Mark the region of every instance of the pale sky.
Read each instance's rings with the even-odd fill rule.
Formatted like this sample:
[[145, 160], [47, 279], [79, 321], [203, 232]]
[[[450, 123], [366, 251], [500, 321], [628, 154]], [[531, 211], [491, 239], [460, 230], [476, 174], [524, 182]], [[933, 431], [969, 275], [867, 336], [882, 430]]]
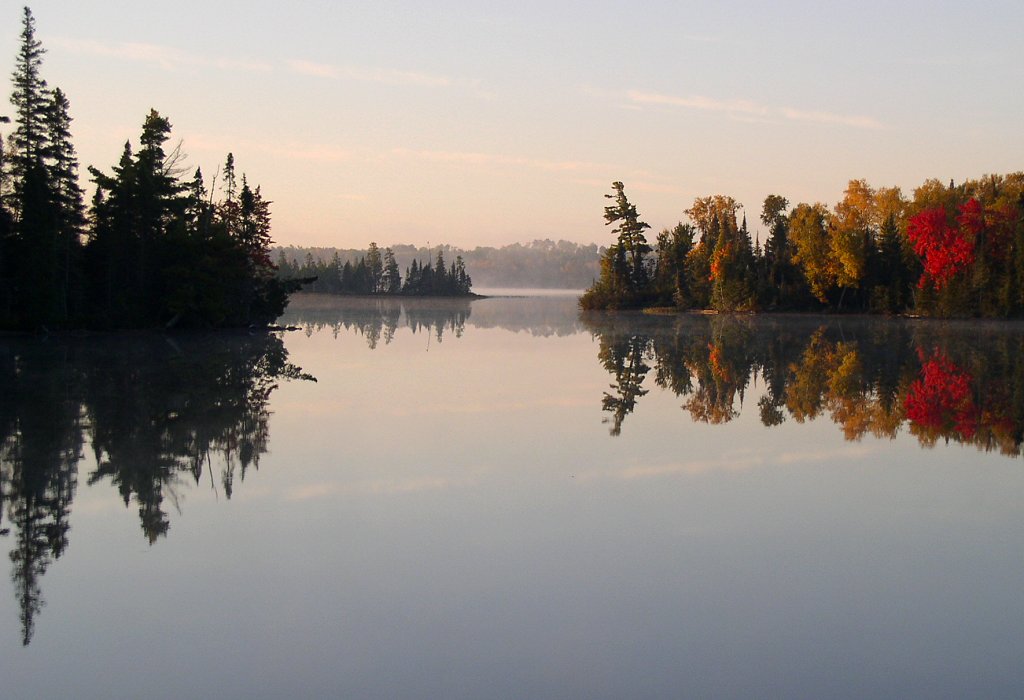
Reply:
[[[75, 141], [82, 164], [110, 169], [127, 139], [136, 140], [150, 107], [169, 117], [192, 166], [200, 165], [209, 179], [228, 152], [273, 203], [275, 241], [282, 244], [336, 246], [447, 243], [469, 248], [547, 238], [606, 244], [612, 239], [601, 217], [612, 180], [623, 180], [628, 196], [655, 231], [676, 224], [697, 195], [728, 194], [744, 204], [753, 230], [766, 194], [834, 205], [850, 178], [865, 178], [874, 186], [900, 185], [908, 193], [926, 178], [957, 179], [1024, 169], [1024, 2], [630, 2], [455, 2], [152, 2], [39, 0], [30, 4], [46, 50], [42, 77], [69, 96]], [[0, 66], [13, 70], [23, 3], [0, 0]]]

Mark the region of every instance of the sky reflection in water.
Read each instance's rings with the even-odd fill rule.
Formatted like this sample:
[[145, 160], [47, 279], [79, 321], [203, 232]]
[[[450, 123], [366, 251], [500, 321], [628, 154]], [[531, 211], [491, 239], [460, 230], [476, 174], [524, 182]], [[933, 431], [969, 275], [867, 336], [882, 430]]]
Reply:
[[[4, 346], [4, 546], [18, 552], [20, 506], [44, 511], [33, 545], [47, 564], [37, 578], [41, 601], [30, 646], [21, 647], [19, 578], [1, 599], [4, 697], [130, 697], [143, 686], [151, 696], [547, 697], [1020, 695], [1024, 680], [1018, 657], [1024, 638], [1020, 439], [1022, 336], [1020, 327], [822, 319], [578, 316], [571, 297], [397, 303], [299, 298], [284, 321], [300, 326], [259, 370], [263, 344], [239, 339], [230, 352], [182, 340], [166, 351], [147, 346], [87, 351], [80, 345]], [[17, 470], [33, 448], [30, 479]]]

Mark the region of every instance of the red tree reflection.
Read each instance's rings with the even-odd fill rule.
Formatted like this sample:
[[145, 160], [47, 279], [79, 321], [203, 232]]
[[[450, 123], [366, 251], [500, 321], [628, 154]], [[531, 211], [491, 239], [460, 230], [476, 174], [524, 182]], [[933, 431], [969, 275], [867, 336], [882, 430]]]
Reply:
[[922, 349], [918, 351], [922, 363], [921, 378], [912, 384], [905, 399], [906, 415], [911, 424], [921, 429], [932, 438], [952, 433], [963, 440], [972, 440], [978, 428], [978, 411], [972, 389], [973, 377], [954, 363], [948, 356], [936, 349], [928, 359]]

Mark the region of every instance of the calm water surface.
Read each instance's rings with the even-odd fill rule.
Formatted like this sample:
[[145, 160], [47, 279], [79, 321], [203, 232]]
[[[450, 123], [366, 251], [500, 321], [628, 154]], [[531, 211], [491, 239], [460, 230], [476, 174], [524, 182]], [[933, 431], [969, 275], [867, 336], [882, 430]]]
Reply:
[[810, 318], [579, 316], [571, 295], [538, 298], [389, 302], [300, 296], [282, 321], [301, 330], [278, 334], [0, 341], [0, 546], [8, 552], [6, 586], [0, 587], [0, 696], [5, 698], [268, 697], [466, 698], [857, 697], [1021, 697], [1024, 693], [1024, 461], [1024, 326]]

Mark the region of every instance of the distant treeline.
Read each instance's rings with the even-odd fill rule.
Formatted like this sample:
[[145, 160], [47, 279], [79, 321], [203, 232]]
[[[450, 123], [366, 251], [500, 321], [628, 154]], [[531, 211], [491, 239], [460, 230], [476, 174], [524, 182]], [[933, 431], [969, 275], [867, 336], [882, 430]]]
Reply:
[[317, 259], [309, 250], [301, 263], [288, 257], [284, 250], [278, 250], [277, 274], [284, 284], [291, 286], [300, 283], [305, 291], [333, 294], [435, 296], [466, 296], [471, 294], [472, 281], [461, 256], [457, 256], [450, 266], [446, 266], [443, 251], [439, 249], [433, 263], [428, 259], [424, 264], [415, 258], [407, 269], [403, 280], [397, 260], [391, 248], [380, 250], [375, 242], [371, 242], [366, 254], [358, 257], [355, 262], [344, 260], [336, 250], [329, 260]]
[[636, 206], [627, 200], [622, 182], [615, 182], [604, 217], [618, 238], [602, 257], [600, 277], [580, 299], [585, 310], [667, 306], [728, 311], [775, 310], [824, 310], [941, 316], [1007, 317], [1024, 315], [1024, 172], [990, 176], [958, 184], [927, 180], [907, 199], [898, 187], [874, 189], [863, 180], [850, 181], [844, 197], [831, 211], [823, 203], [791, 205], [784, 196], [770, 195], [764, 200], [759, 218], [769, 231], [766, 241], [752, 240], [742, 205], [729, 196], [717, 195], [698, 198], [685, 212], [691, 221], [661, 232], [652, 248], [643, 232], [650, 227], [639, 218]]
[[33, 14], [25, 7], [20, 46], [13, 75], [14, 127], [5, 149], [0, 138], [0, 329], [68, 328], [131, 328], [180, 325], [214, 327], [270, 323], [285, 309], [288, 287], [276, 278], [270, 255], [270, 203], [244, 177], [236, 178], [233, 156], [228, 155], [221, 181], [223, 198], [215, 202], [198, 168], [189, 180], [180, 147], [167, 147], [172, 124], [153, 109], [145, 119], [137, 151], [128, 142], [110, 173], [89, 167], [96, 190], [88, 209], [78, 179], [78, 161], [71, 137], [68, 99], [59, 88], [51, 89], [40, 75], [44, 50], [36, 38]]
[[[596, 244], [582, 245], [566, 241], [536, 240], [526, 244], [518, 243], [501, 247], [479, 247], [469, 250], [446, 245], [430, 248], [407, 245], [394, 245], [390, 247], [401, 270], [410, 267], [413, 261], [432, 260], [440, 249], [449, 261], [461, 257], [476, 286], [498, 287], [572, 289], [584, 289], [592, 284], [599, 274], [601, 250]], [[287, 246], [276, 248], [273, 255], [280, 266], [281, 256], [294, 268], [304, 265], [309, 255], [317, 263], [331, 262], [336, 254], [342, 265], [347, 262], [357, 265], [359, 259], [367, 255], [367, 250]]]

